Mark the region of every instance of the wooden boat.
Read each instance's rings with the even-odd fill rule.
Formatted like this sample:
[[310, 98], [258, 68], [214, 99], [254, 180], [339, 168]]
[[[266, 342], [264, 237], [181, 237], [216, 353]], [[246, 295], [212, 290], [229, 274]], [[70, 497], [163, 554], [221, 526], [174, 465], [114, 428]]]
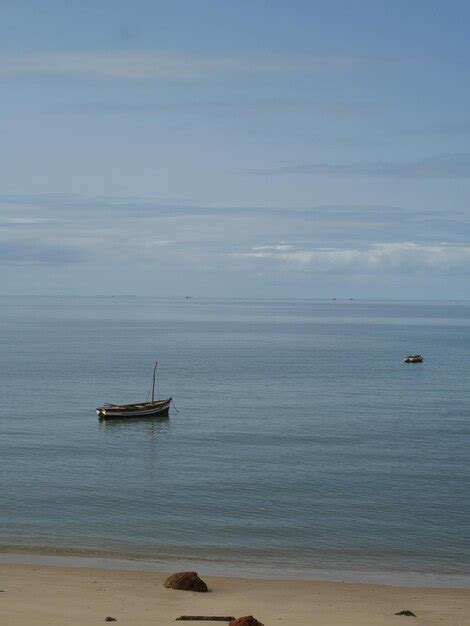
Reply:
[[99, 419], [117, 419], [140, 418], [163, 417], [168, 417], [170, 405], [172, 400], [171, 397], [155, 400], [154, 396], [155, 390], [156, 372], [158, 364], [156, 361], [153, 372], [151, 400], [146, 402], [118, 405], [120, 404], [105, 403], [97, 408], [96, 411]]
[[421, 354], [418, 354], [414, 355], [409, 355], [404, 358], [404, 363], [422, 363], [424, 359], [424, 358]]

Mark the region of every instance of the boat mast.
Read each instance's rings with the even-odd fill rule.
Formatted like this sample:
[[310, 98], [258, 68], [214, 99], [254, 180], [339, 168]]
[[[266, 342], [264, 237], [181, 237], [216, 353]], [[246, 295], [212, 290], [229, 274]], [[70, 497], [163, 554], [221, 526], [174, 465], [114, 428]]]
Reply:
[[156, 378], [156, 372], [158, 364], [158, 360], [157, 362], [156, 360], [153, 372], [152, 391], [151, 401], [153, 402], [154, 400], [155, 382]]

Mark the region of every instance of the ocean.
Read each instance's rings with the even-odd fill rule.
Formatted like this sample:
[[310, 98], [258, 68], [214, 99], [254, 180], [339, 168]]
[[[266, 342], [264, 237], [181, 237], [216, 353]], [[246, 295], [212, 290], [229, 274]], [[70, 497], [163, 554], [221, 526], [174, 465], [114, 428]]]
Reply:
[[[0, 542], [2, 551], [47, 552], [51, 554], [110, 555], [156, 563], [197, 564], [207, 570], [253, 572], [262, 576], [345, 577], [348, 572], [368, 577], [402, 574], [470, 578], [470, 463], [470, 302], [398, 302], [110, 297], [82, 298], [0, 297], [0, 347], [1, 397], [0, 414]], [[94, 407], [104, 402], [133, 402], [147, 399], [155, 360], [159, 360], [159, 396], [172, 395], [175, 405], [168, 420], [98, 422]], [[403, 365], [404, 354], [423, 352], [424, 364]]]

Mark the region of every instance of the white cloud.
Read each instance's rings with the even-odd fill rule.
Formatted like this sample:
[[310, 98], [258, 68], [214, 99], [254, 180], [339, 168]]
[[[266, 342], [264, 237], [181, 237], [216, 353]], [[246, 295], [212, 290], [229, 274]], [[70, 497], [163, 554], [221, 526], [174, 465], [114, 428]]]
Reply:
[[326, 68], [347, 67], [364, 61], [346, 57], [304, 57], [248, 55], [231, 56], [204, 55], [142, 51], [112, 52], [64, 52], [42, 53], [38, 52], [20, 55], [0, 55], [0, 76], [39, 75], [66, 76], [83, 76], [99, 78], [142, 79], [168, 78], [181, 79], [208, 77], [220, 74], [244, 72], [245, 73], [291, 71], [312, 71]]
[[39, 224], [51, 221], [46, 219], [38, 218], [22, 217], [18, 217], [0, 216], [0, 224], [13, 225], [26, 225]]
[[153, 240], [149, 241], [145, 241], [144, 246], [151, 249], [158, 248], [166, 247], [175, 242], [172, 241], [174, 240]]
[[282, 243], [278, 243], [280, 244], [272, 245], [268, 245], [252, 247], [253, 251], [262, 251], [266, 250], [283, 251], [292, 250], [293, 246], [288, 244]]
[[345, 273], [369, 275], [380, 273], [389, 274], [426, 272], [426, 271], [444, 274], [451, 272], [460, 273], [470, 273], [470, 245], [460, 245], [445, 243], [425, 245], [412, 242], [399, 242], [395, 243], [380, 243], [374, 244], [365, 249], [355, 248], [345, 249], [325, 248], [317, 248], [309, 250], [280, 251], [276, 250], [263, 250], [258, 247], [252, 249], [252, 252], [242, 253], [241, 256], [259, 259], [272, 259], [293, 266], [318, 272]]

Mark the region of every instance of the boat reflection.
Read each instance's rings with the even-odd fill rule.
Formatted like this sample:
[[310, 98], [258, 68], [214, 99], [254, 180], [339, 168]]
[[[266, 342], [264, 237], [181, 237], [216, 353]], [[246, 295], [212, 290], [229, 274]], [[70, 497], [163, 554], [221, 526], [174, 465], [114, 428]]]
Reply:
[[110, 419], [103, 418], [97, 421], [98, 428], [108, 433], [137, 432], [145, 432], [150, 433], [152, 437], [169, 431], [171, 424], [169, 417], [148, 417], [134, 418], [122, 418], [118, 419], [114, 418]]

